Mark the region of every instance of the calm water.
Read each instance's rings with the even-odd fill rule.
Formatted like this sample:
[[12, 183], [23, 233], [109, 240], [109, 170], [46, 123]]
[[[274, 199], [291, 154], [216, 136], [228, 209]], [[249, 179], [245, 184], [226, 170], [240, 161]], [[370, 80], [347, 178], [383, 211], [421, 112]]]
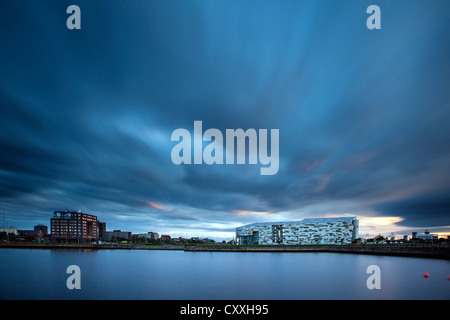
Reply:
[[[450, 299], [450, 282], [447, 278], [450, 273], [450, 261], [429, 259], [328, 253], [254, 253], [114, 250], [83, 251], [54, 250], [0, 249], [0, 299], [224, 299], [280, 299], [284, 300], [303, 299]], [[365, 283], [369, 276], [366, 272], [368, 265], [379, 265], [381, 272], [381, 290], [369, 290]], [[70, 275], [65, 272], [69, 265], [78, 265], [81, 270], [81, 290], [69, 290], [65, 283]], [[429, 278], [422, 277], [425, 272], [430, 274]]]

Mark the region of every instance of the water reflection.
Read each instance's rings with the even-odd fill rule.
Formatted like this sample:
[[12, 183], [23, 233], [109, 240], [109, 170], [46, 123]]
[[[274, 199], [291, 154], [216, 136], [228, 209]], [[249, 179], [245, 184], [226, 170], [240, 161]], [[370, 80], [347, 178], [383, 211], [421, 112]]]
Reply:
[[[448, 276], [450, 272], [450, 262], [446, 260], [330, 253], [266, 253], [234, 252], [193, 252], [154, 250], [64, 250], [0, 249], [0, 299], [252, 299], [256, 300], [273, 299], [289, 300], [294, 299], [450, 299]], [[78, 265], [81, 271], [81, 290], [68, 290], [66, 286], [67, 275], [66, 270], [69, 265]], [[379, 265], [381, 272], [381, 290], [369, 290], [365, 284], [369, 275], [366, 271], [369, 265]], [[429, 278], [422, 277], [425, 272], [430, 274]]]

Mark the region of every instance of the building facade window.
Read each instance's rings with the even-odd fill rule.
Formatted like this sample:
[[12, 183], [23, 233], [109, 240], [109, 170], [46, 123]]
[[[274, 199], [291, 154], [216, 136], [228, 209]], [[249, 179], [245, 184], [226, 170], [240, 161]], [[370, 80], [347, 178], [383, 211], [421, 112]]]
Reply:
[[94, 241], [98, 241], [97, 221], [97, 217], [95, 216], [79, 212], [71, 212], [67, 210], [65, 211], [55, 211], [51, 220], [52, 239], [56, 241], [75, 242], [81, 243]]

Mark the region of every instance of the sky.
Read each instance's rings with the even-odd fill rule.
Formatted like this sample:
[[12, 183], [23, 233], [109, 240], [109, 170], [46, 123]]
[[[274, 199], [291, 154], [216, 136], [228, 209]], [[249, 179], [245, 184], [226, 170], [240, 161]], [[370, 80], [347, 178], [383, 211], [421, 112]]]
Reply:
[[[450, 1], [313, 0], [309, 1], [224, 0], [34, 1], [16, 0], [0, 2], [0, 209], [6, 224], [27, 230], [40, 223], [48, 225], [54, 211], [67, 209], [97, 215], [99, 220], [106, 222], [107, 230], [120, 229], [137, 233], [150, 231], [176, 236], [232, 239], [236, 227], [253, 222], [286, 221], [319, 217], [358, 216], [361, 235], [401, 235], [428, 230], [442, 235], [450, 234], [450, 54]], [[171, 141], [171, 133], [178, 128], [194, 131], [194, 121], [202, 121], [203, 129], [279, 129], [279, 169], [276, 175], [260, 175], [260, 164], [188, 164], [175, 165], [170, 158], [176, 142]], [[68, 30], [66, 8], [73, 3], [81, 8], [81, 29]], [[373, 3], [381, 9], [381, 29], [368, 30], [366, 9]]]

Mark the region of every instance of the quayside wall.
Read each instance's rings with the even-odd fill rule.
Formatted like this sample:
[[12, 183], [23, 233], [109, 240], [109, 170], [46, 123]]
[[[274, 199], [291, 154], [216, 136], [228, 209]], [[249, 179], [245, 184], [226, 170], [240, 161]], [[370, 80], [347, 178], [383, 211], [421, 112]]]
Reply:
[[90, 249], [94, 250], [101, 249], [126, 249], [130, 250], [134, 249], [139, 250], [182, 250], [185, 248], [183, 246], [169, 245], [158, 245], [148, 246], [129, 244], [74, 244], [52, 243], [17, 243], [12, 242], [8, 243], [0, 243], [0, 248], [12, 248], [35, 249], [68, 249], [81, 250]]
[[279, 246], [233, 246], [186, 246], [184, 250], [193, 252], [210, 251], [235, 252], [327, 252], [342, 253], [361, 254], [384, 255], [431, 258], [450, 259], [450, 246], [443, 246], [389, 245], [313, 245], [297, 246], [293, 245]]
[[42, 244], [34, 243], [4, 243], [0, 243], [0, 248], [48, 249], [59, 249], [64, 250], [68, 249], [77, 250], [117, 249], [138, 250], [183, 250], [187, 252], [327, 252], [340, 253], [363, 254], [430, 258], [446, 259], [450, 260], [450, 245], [395, 245], [391, 244], [387, 245], [263, 245], [265, 246], [257, 245], [190, 245], [183, 246], [173, 245], [161, 245], [149, 246], [129, 244], [68, 244], [46, 243]]

